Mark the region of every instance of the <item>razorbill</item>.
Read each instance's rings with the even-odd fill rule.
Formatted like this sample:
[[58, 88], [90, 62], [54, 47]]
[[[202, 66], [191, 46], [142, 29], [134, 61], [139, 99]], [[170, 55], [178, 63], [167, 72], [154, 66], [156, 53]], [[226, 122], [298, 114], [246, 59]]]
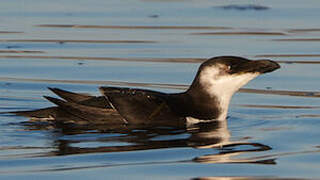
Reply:
[[110, 87], [100, 87], [99, 89], [103, 96], [94, 96], [86, 95], [70, 92], [56, 88], [48, 88], [64, 100], [45, 96], [46, 98], [57, 106], [30, 111], [18, 111], [13, 113], [24, 116], [31, 117], [31, 120], [43, 120], [57, 123], [88, 124], [109, 124], [142, 125], [153, 126], [157, 125], [180, 126], [189, 123], [195, 123], [201, 121], [206, 121], [217, 120], [221, 121], [226, 119], [229, 105], [232, 96], [237, 90], [259, 75], [265, 73], [271, 72], [281, 67], [277, 63], [270, 60], [250, 60], [245, 58], [233, 56], [222, 56], [209, 59], [201, 64], [195, 77], [191, 85], [185, 92], [169, 94], [150, 90], [132, 88]]

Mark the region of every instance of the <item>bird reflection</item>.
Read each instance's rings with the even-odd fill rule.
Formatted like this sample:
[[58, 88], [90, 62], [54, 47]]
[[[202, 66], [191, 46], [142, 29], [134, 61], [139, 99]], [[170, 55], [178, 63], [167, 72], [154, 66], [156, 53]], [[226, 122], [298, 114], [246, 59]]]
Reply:
[[[61, 131], [56, 131], [54, 143], [55, 143], [56, 150], [49, 154], [54, 156], [76, 154], [107, 152], [119, 152], [156, 149], [186, 147], [199, 148], [212, 148], [213, 150], [212, 154], [208, 154], [196, 157], [191, 160], [192, 162], [203, 163], [246, 163], [269, 164], [276, 164], [275, 159], [251, 158], [236, 158], [241, 155], [247, 155], [252, 152], [268, 151], [272, 148], [264, 144], [239, 141], [234, 141], [230, 140], [231, 136], [227, 126], [227, 121], [212, 121], [214, 122], [199, 123], [185, 128], [165, 127], [160, 127], [154, 128], [131, 126], [104, 127], [100, 125], [96, 127], [92, 126], [84, 127], [60, 127]], [[28, 124], [28, 128], [31, 130], [37, 130], [50, 127], [38, 124]]]

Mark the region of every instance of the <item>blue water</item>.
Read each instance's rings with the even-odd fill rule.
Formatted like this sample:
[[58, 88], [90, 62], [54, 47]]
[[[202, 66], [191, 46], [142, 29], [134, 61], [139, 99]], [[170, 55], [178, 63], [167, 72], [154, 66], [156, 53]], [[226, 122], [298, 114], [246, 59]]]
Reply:
[[[163, 58], [206, 58], [222, 55], [236, 55], [254, 59], [265, 58], [281, 61], [299, 62], [301, 63], [281, 63], [282, 68], [274, 72], [259, 77], [247, 84], [245, 88], [257, 89], [320, 92], [319, 69], [320, 2], [315, 0], [303, 1], [292, 0], [226, 1], [191, 1], [185, 0], [166, 1], [150, 0], [114, 1], [83, 0], [79, 1], [52, 1], [46, 0], [36, 1], [13, 0], [0, 2], [0, 112], [33, 109], [47, 107], [52, 104], [41, 97], [45, 95], [53, 95], [46, 87], [57, 87], [73, 91], [98, 95], [98, 86], [116, 83], [123, 86], [131, 86], [169, 92], [183, 91], [172, 86], [147, 86], [127, 83], [146, 83], [187, 85], [191, 83], [200, 63], [170, 62], [162, 62]], [[135, 129], [131, 131], [107, 130], [95, 129], [76, 131], [26, 123], [29, 118], [0, 114], [0, 179], [68, 179], [188, 179], [205, 177], [213, 179], [254, 179], [258, 177], [274, 179], [289, 178], [319, 178], [320, 152], [319, 134], [320, 120], [320, 99], [316, 96], [307, 96], [301, 97], [271, 94], [238, 93], [233, 97], [229, 112], [228, 126], [220, 129], [213, 125], [208, 125], [204, 128], [198, 127], [194, 130], [169, 130]], [[144, 43], [52, 42], [32, 42], [32, 40], [125, 40], [153, 41]], [[249, 4], [269, 7], [265, 10], [251, 10], [224, 9], [220, 6], [236, 5], [245, 6]], [[214, 136], [221, 136], [233, 146], [221, 148]], [[138, 58], [161, 58], [152, 62], [137, 62]], [[107, 58], [119, 58], [119, 60], [96, 60], [97, 57]], [[60, 25], [79, 25], [71, 27], [64, 27]], [[147, 28], [164, 26], [168, 28]], [[287, 39], [292, 41], [277, 41]]]

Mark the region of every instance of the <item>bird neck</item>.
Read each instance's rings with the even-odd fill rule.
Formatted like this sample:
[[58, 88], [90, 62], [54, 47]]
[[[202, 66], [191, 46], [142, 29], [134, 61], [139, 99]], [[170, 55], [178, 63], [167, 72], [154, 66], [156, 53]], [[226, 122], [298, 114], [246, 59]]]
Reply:
[[192, 101], [192, 106], [194, 107], [195, 111], [195, 116], [191, 116], [200, 120], [225, 120], [227, 117], [228, 109], [230, 101], [232, 95], [230, 96], [224, 94], [221, 96], [219, 96], [219, 93], [215, 94], [208, 91], [208, 87], [203, 87], [200, 83], [196, 82], [194, 82], [186, 92], [190, 97], [190, 101]]

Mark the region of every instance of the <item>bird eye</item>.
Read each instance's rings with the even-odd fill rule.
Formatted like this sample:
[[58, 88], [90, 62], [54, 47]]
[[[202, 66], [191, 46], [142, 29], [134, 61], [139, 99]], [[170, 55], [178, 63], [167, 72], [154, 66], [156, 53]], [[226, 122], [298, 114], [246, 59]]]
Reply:
[[231, 70], [232, 66], [231, 65], [227, 65], [229, 66], [226, 66], [226, 72], [231, 73], [232, 69]]

